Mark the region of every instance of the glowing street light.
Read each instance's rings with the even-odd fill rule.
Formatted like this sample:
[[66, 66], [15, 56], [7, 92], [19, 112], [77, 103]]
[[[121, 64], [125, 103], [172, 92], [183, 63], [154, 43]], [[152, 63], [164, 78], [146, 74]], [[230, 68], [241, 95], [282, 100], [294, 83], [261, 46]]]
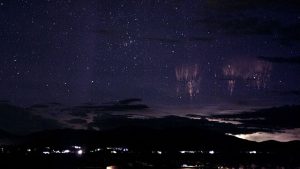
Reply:
[[83, 153], [83, 151], [82, 150], [78, 150], [77, 153], [78, 155], [82, 155]]

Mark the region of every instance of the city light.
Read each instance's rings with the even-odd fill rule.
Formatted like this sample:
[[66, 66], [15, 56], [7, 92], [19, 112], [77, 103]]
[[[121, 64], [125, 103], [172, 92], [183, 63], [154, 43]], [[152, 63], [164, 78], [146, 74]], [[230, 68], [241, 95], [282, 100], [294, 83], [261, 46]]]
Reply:
[[77, 153], [78, 155], [82, 155], [83, 153], [83, 151], [82, 150], [78, 150]]
[[196, 151], [180, 151], [181, 154], [192, 154], [196, 153]]
[[65, 154], [70, 153], [70, 150], [63, 150], [62, 153]]
[[81, 146], [71, 146], [76, 149], [81, 149]]

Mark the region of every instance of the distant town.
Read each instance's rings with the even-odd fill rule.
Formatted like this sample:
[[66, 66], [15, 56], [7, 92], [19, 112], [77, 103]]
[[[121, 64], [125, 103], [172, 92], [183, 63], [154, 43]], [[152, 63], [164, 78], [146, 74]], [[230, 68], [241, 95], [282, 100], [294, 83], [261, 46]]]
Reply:
[[[269, 159], [284, 157], [285, 156], [277, 152], [265, 152], [252, 149], [245, 151], [224, 152], [219, 150], [207, 149], [189, 149], [174, 151], [175, 150], [157, 149], [148, 149], [142, 150], [132, 149], [122, 146], [112, 147], [77, 145], [53, 146], [23, 146], [9, 145], [0, 147], [0, 156], [2, 160], [4, 159], [13, 160], [17, 158], [31, 160], [37, 160], [33, 163], [30, 163], [29, 167], [37, 167], [43, 166], [52, 161], [61, 165], [54, 168], [58, 168], [62, 167], [71, 168], [76, 167], [80, 169], [86, 169], [90, 168], [99, 169], [111, 169], [134, 168], [177, 168], [181, 169], [202, 168], [214, 168], [218, 169], [235, 168], [241, 169], [254, 168], [279, 168], [283, 169], [295, 165], [290, 162], [292, 156], [288, 155], [281, 159], [281, 162], [276, 162]], [[238, 158], [238, 162], [234, 161]]]

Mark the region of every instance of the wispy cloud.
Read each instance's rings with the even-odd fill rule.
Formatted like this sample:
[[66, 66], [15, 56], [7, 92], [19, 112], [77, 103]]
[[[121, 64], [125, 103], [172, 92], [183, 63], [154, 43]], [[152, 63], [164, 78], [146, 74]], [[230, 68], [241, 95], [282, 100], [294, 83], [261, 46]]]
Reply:
[[300, 56], [292, 57], [267, 57], [261, 56], [257, 58], [263, 60], [273, 63], [284, 64], [300, 64]]

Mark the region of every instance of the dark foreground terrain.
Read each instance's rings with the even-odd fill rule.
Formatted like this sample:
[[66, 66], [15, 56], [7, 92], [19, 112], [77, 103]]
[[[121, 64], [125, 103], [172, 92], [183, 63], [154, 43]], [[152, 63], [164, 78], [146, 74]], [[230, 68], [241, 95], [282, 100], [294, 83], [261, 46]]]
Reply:
[[155, 129], [131, 126], [100, 132], [96, 131], [76, 130], [60, 130], [46, 131], [32, 134], [27, 136], [17, 137], [10, 136], [11, 144], [1, 145], [0, 154], [0, 168], [7, 169], [13, 168], [60, 169], [96, 169], [157, 168], [214, 168], [218, 169], [225, 168], [271, 168], [300, 168], [300, 142], [293, 142], [283, 143], [272, 141], [258, 143], [244, 140], [213, 131], [203, 130], [195, 128], [173, 128]]
[[135, 169], [144, 168], [176, 168], [180, 169], [187, 168], [214, 168], [218, 169], [223, 168], [237, 168], [241, 169], [246, 168], [271, 168], [269, 169], [278, 168], [299, 168], [299, 162], [290, 155], [268, 155], [264, 154], [256, 155], [226, 154], [204, 155], [189, 155], [167, 154], [138, 154], [116, 155], [97, 155], [87, 154], [80, 156], [70, 154], [66, 155], [49, 155], [45, 156], [39, 155], [11, 155], [1, 156], [1, 168], [34, 168], [38, 169], [42, 168], [47, 169], [86, 169], [90, 168], [101, 169], [116, 169], [137, 168]]

